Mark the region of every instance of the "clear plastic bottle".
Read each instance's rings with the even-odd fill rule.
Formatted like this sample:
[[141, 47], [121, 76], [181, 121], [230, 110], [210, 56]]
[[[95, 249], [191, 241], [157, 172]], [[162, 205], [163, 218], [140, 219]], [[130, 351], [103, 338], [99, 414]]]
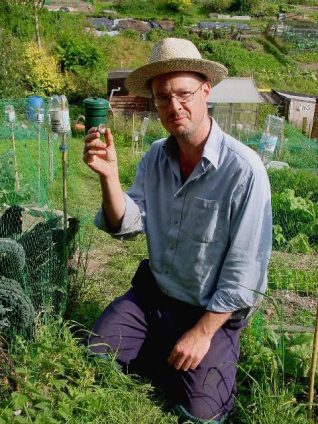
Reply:
[[49, 111], [52, 133], [63, 134], [67, 133], [71, 131], [70, 122], [69, 112], [68, 107], [68, 102], [66, 96], [62, 95], [60, 96], [56, 95], [49, 98]]
[[8, 122], [10, 123], [14, 123], [16, 118], [14, 107], [13, 105], [6, 105], [5, 108], [5, 114]]
[[275, 152], [282, 138], [284, 126], [284, 118], [279, 117], [272, 115], [268, 115], [266, 119], [265, 125], [265, 129], [261, 137], [258, 150], [263, 162], [265, 166], [274, 158]]

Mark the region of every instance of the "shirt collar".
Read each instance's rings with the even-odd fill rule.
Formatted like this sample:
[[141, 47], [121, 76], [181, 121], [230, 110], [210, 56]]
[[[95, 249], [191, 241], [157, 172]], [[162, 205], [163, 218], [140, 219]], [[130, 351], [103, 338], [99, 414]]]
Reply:
[[[221, 129], [213, 118], [211, 118], [212, 122], [211, 129], [203, 151], [202, 157], [205, 158], [216, 168], [218, 167], [221, 145], [223, 137], [223, 133]], [[164, 144], [165, 151], [168, 156], [174, 157], [178, 157], [178, 147], [175, 136], [170, 135], [166, 140]]]
[[212, 117], [212, 126], [207, 140], [205, 144], [202, 157], [206, 158], [216, 169], [218, 167], [219, 159], [220, 155], [221, 145], [223, 138], [223, 133], [221, 129]]

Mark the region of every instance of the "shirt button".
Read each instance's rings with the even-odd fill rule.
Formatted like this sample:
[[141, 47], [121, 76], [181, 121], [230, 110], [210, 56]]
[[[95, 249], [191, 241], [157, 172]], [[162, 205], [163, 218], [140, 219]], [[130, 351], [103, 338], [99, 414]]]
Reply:
[[180, 223], [178, 221], [174, 221], [174, 224], [177, 225]]

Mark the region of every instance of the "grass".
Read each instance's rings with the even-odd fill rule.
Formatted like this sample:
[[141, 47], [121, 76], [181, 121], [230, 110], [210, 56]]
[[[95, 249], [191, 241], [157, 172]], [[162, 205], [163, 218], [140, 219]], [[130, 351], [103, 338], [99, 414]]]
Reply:
[[189, 7], [178, 11], [168, 7], [165, 1], [151, 0], [137, 0], [133, 2], [126, 0], [121, 0], [121, 1], [111, 5], [103, 2], [100, 4], [96, 3], [94, 12], [96, 15], [103, 14], [102, 10], [112, 8], [118, 13], [118, 17], [125, 17], [129, 16], [131, 18], [147, 20], [174, 20], [178, 22], [182, 21], [183, 23], [191, 24], [203, 19], [207, 19], [207, 14], [203, 7], [199, 3], [194, 3]]
[[139, 382], [137, 378], [128, 377], [117, 368], [114, 360], [104, 361], [89, 356], [84, 348], [78, 342], [67, 324], [53, 323], [45, 325], [38, 325], [32, 342], [28, 343], [18, 338], [15, 342], [11, 355], [12, 360], [15, 365], [15, 379], [19, 385], [19, 390], [12, 393], [8, 400], [1, 405], [0, 416], [0, 423], [57, 423], [66, 422], [70, 424], [87, 423], [131, 424], [176, 423], [175, 418], [161, 409], [162, 403], [159, 398], [153, 399], [153, 390], [149, 384]]

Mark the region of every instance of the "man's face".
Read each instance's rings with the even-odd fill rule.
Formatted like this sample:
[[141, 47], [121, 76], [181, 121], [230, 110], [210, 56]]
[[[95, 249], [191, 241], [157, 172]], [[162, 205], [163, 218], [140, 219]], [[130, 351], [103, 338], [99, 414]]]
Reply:
[[168, 104], [165, 106], [158, 105], [157, 108], [161, 121], [166, 130], [177, 138], [184, 138], [189, 139], [199, 134], [202, 121], [207, 117], [207, 101], [211, 87], [209, 82], [204, 82], [200, 76], [192, 72], [173, 72], [158, 76], [152, 79], [151, 84], [153, 95], [155, 99], [166, 99], [172, 95], [181, 97], [194, 92], [196, 93], [190, 96], [188, 101], [184, 103], [179, 101], [174, 97], [170, 98]]

